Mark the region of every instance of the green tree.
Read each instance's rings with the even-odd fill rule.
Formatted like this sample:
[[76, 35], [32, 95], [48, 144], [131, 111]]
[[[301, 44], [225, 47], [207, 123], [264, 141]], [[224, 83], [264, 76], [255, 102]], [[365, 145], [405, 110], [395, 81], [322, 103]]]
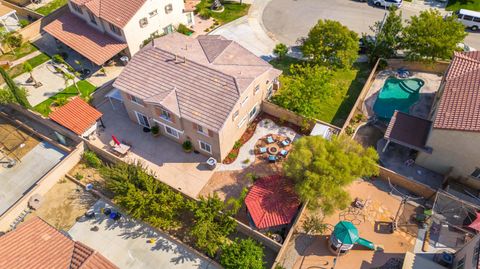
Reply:
[[0, 68], [0, 73], [4, 80], [7, 86], [10, 90], [15, 99], [16, 103], [20, 105], [25, 108], [31, 108], [31, 106], [27, 98], [27, 94], [28, 92], [24, 89], [19, 88], [16, 84], [11, 78], [6, 71], [2, 68]]
[[283, 59], [288, 52], [288, 48], [285, 44], [281, 43], [280, 43], [276, 45], [273, 51], [278, 57], [279, 59]]
[[319, 113], [320, 104], [324, 101], [334, 96], [336, 89], [329, 81], [333, 74], [325, 67], [316, 65], [312, 66], [308, 65], [304, 66], [294, 65], [290, 68], [291, 76], [281, 76], [280, 80], [282, 87], [272, 98], [272, 102], [278, 105], [307, 117], [313, 117]]
[[228, 235], [230, 235], [235, 229], [237, 224], [232, 217], [237, 209], [229, 210], [227, 204], [220, 200], [215, 193], [213, 196], [203, 197], [202, 196], [198, 202], [191, 203], [190, 208], [194, 215], [194, 223], [190, 231], [190, 235], [194, 238], [197, 247], [212, 258], [221, 246], [226, 243]]
[[467, 35], [467, 34], [464, 30], [463, 24], [457, 21], [454, 16], [443, 18], [438, 10], [429, 9], [431, 10], [423, 11], [417, 16], [412, 16], [408, 24], [403, 31], [403, 47], [406, 49], [408, 58], [414, 60], [426, 60], [433, 61], [437, 59], [450, 59], [457, 48], [457, 44], [462, 42]]
[[350, 68], [358, 57], [359, 44], [358, 41], [358, 35], [337, 21], [327, 20], [319, 20], [317, 24], [310, 30], [307, 37], [302, 40], [302, 51], [305, 56], [311, 59], [314, 63], [335, 68]]
[[367, 54], [369, 58], [370, 63], [376, 62], [378, 58], [382, 58], [386, 59], [390, 58], [396, 54], [396, 50], [400, 48], [401, 40], [401, 36], [403, 28], [402, 19], [402, 15], [401, 11], [397, 13], [397, 8], [392, 6], [389, 11], [389, 13], [384, 22], [380, 21], [375, 22], [370, 28], [376, 35], [375, 39], [369, 39], [364, 34], [363, 39], [367, 48]]
[[1, 30], [0, 31], [0, 43], [3, 45], [7, 46], [8, 50], [10, 50], [15, 56], [15, 49], [21, 47], [23, 42], [23, 36], [15, 32], [7, 32], [3, 29]]
[[30, 80], [33, 81], [35, 87], [37, 87], [39, 85], [35, 78], [34, 79], [33, 72], [33, 68], [29, 62], [27, 60], [25, 63], [24, 61], [23, 68], [24, 72], [25, 72], [29, 73], [30, 77]]
[[263, 247], [250, 238], [241, 240], [237, 239], [230, 244], [226, 244], [222, 246], [222, 253], [220, 257], [220, 262], [222, 266], [226, 269], [260, 269], [264, 268], [264, 264], [263, 259], [264, 256]]
[[12, 93], [9, 89], [10, 88], [6, 87], [1, 89], [0, 90], [0, 105], [14, 103], [16, 103], [16, 100]]
[[175, 228], [179, 226], [178, 220], [180, 215], [185, 207], [185, 202], [182, 195], [173, 191], [170, 187], [160, 182], [153, 176], [146, 172], [144, 167], [139, 164], [131, 164], [119, 163], [119, 164], [101, 169], [101, 173], [106, 182], [107, 188], [115, 194], [114, 200], [119, 205], [132, 217], [141, 219], [155, 226], [166, 230]]
[[349, 195], [343, 188], [352, 182], [357, 178], [365, 176], [372, 176], [378, 174], [378, 165], [377, 167], [378, 156], [377, 152], [372, 148], [365, 149], [360, 144], [346, 136], [334, 137], [329, 141], [319, 136], [306, 136], [296, 141], [293, 149], [285, 163], [284, 168], [284, 173], [294, 180], [296, 192], [303, 201], [308, 201], [311, 208], [320, 207], [325, 215], [332, 214], [336, 208], [343, 209], [347, 207], [350, 201]]

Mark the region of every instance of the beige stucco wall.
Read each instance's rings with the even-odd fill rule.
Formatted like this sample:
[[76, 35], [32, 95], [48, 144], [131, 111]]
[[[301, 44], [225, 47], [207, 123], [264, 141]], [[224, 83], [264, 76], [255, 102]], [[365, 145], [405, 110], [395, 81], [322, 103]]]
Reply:
[[[131, 55], [132, 56], [139, 50], [144, 40], [148, 39], [152, 34], [158, 31], [159, 35], [164, 32], [164, 28], [171, 24], [176, 28], [180, 23], [187, 24], [187, 15], [183, 13], [184, 5], [183, 0], [147, 0], [144, 5], [123, 29]], [[138, 22], [143, 18], [147, 18], [149, 24], [142, 28]], [[165, 11], [165, 6], [172, 3], [173, 10], [167, 15]], [[148, 14], [157, 8], [157, 15], [152, 17]]]
[[[424, 153], [420, 153], [416, 160], [416, 163], [427, 168], [442, 174], [445, 174], [449, 172], [452, 177], [463, 177], [472, 178], [468, 176], [478, 167], [480, 167], [480, 133], [476, 132], [472, 132], [438, 129], [432, 129], [429, 137], [427, 143], [433, 150], [432, 154]], [[450, 173], [451, 166], [452, 169]]]
[[[228, 154], [233, 147], [234, 143], [238, 140], [245, 131], [248, 125], [261, 110], [261, 103], [267, 96], [268, 87], [273, 86], [273, 80], [266, 74], [260, 76], [252, 83], [248, 89], [243, 92], [240, 98], [221, 129], [218, 133], [210, 129], [208, 136], [198, 132], [195, 125], [198, 124], [187, 119], [174, 116], [174, 120], [171, 122], [166, 121], [158, 116], [155, 110], [155, 105], [147, 104], [140, 105], [132, 101], [128, 94], [121, 92], [125, 107], [131, 120], [138, 123], [135, 111], [143, 114], [149, 118], [149, 122], [151, 126], [156, 124], [159, 125], [161, 134], [179, 143], [183, 143], [186, 140], [190, 140], [196, 150], [205, 155], [214, 157], [219, 161], [223, 160]], [[181, 133], [178, 139], [165, 132], [164, 124], [176, 129]], [[205, 142], [211, 145], [212, 149], [211, 155], [200, 148], [199, 141]], [[254, 107], [257, 107], [257, 111], [253, 117], [248, 116]], [[233, 115], [238, 110], [239, 114], [234, 121]], [[255, 88], [259, 84], [260, 90], [254, 94]], [[246, 120], [239, 128], [239, 124], [245, 116]], [[242, 105], [241, 103], [248, 95], [248, 100]]]
[[468, 269], [477, 269], [478, 263], [478, 261], [476, 257], [474, 257], [475, 249], [479, 243], [480, 241], [480, 235], [475, 236], [475, 237], [459, 250], [455, 253], [453, 264], [452, 268], [457, 268], [458, 263], [459, 265], [460, 260], [464, 259], [465, 263], [464, 262], [465, 266], [461, 268]]

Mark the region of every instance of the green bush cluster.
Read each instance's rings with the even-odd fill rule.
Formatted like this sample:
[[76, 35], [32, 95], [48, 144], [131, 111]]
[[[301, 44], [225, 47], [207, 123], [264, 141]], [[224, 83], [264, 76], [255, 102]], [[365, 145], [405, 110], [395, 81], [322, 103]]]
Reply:
[[99, 168], [102, 166], [102, 162], [98, 156], [92, 151], [85, 151], [83, 154], [82, 158], [86, 164], [90, 167], [95, 168]]
[[193, 31], [183, 24], [179, 24], [179, 26], [177, 28], [177, 32], [181, 33], [185, 35], [190, 35], [194, 32]]

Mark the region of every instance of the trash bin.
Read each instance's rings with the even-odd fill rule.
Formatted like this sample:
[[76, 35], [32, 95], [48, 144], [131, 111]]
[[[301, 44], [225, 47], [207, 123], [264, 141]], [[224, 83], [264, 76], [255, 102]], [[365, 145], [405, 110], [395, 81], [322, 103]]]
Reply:
[[120, 59], [120, 60], [124, 66], [126, 66], [129, 60], [128, 56], [122, 56]]

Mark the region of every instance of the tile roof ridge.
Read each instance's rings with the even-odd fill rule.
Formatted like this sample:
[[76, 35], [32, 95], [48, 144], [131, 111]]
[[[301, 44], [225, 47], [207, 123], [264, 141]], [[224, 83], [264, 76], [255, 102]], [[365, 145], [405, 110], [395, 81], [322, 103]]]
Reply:
[[[219, 74], [221, 74], [233, 80], [235, 83], [238, 95], [240, 93], [239, 90], [238, 85], [236, 82], [236, 78], [226, 73], [216, 69], [204, 64], [198, 62], [189, 58], [188, 57], [188, 62], [191, 63], [193, 63], [204, 68], [206, 68], [210, 70]], [[158, 47], [153, 47], [156, 49], [167, 54], [175, 56], [176, 54], [173, 53]], [[184, 56], [185, 58], [187, 57], [185, 56]]]
[[[74, 241], [74, 246], [72, 250], [72, 254], [70, 260], [70, 265], [69, 269], [81, 269], [86, 263], [93, 255], [96, 251], [88, 246], [78, 241]], [[82, 260], [74, 256], [79, 256], [79, 252], [86, 254], [86, 258]], [[74, 262], [78, 262], [80, 264], [74, 264]]]
[[[233, 40], [223, 39], [225, 40], [219, 39], [220, 40], [223, 42], [227, 42], [228, 44], [213, 60], [211, 63], [214, 64], [217, 59], [231, 46], [234, 42]], [[203, 51], [203, 46], [202, 49]]]
[[454, 52], [454, 56], [457, 57], [476, 63], [480, 64], [480, 59], [476, 59], [469, 56], [468, 53], [462, 52]]

